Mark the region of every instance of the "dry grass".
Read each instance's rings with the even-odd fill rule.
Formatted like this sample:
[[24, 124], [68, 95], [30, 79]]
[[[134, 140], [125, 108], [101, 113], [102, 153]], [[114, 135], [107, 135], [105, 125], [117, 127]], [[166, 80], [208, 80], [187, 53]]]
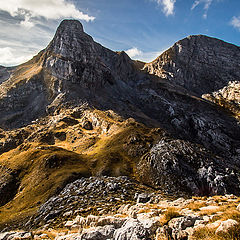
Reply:
[[[51, 147], [48, 149], [40, 149], [32, 148], [25, 152], [20, 153], [11, 158], [9, 161], [4, 163], [5, 164], [12, 169], [20, 172], [19, 176], [20, 180], [20, 189], [14, 199], [7, 204], [0, 208], [0, 225], [6, 222], [17, 222], [27, 217], [35, 212], [39, 205], [45, 201], [51, 196], [60, 188], [61, 188], [71, 179], [78, 177], [84, 176], [86, 177], [91, 175], [85, 159], [80, 155], [55, 147]], [[12, 152], [16, 154], [16, 151]], [[52, 159], [51, 156], [55, 156]]]
[[205, 207], [206, 205], [206, 203], [201, 201], [202, 202], [198, 202], [197, 201], [190, 203], [185, 207], [188, 208], [194, 211], [200, 211], [200, 209], [201, 207]]
[[240, 224], [240, 212], [238, 211], [234, 208], [230, 208], [226, 210], [221, 216], [221, 220], [233, 219], [234, 220], [238, 221]]
[[178, 209], [174, 207], [169, 207], [166, 211], [161, 218], [160, 223], [163, 225], [167, 224], [171, 219], [176, 218], [181, 216], [179, 212], [179, 209]]
[[192, 237], [192, 240], [239, 240], [240, 238], [240, 224], [230, 229], [229, 230], [227, 233], [221, 233], [217, 234], [215, 233], [216, 229], [212, 228], [205, 227], [197, 229], [194, 233]]
[[222, 209], [220, 208], [216, 209], [206, 210], [201, 210], [199, 214], [199, 216], [202, 216], [215, 214], [219, 212], [221, 212]]
[[[63, 125], [61, 129], [67, 134], [66, 140], [62, 141], [57, 140], [51, 145], [41, 145], [36, 141], [36, 137], [31, 141], [26, 143], [30, 146], [26, 149], [19, 147], [1, 155], [0, 164], [5, 166], [15, 171], [19, 171], [19, 178], [20, 186], [17, 194], [13, 200], [0, 208], [0, 227], [6, 224], [18, 223], [35, 213], [40, 205], [62, 188], [69, 182], [81, 177], [87, 177], [93, 175], [100, 175], [117, 176], [121, 175], [134, 176], [135, 167], [140, 158], [129, 154], [130, 150], [134, 152], [135, 143], [131, 146], [127, 143], [129, 136], [133, 134], [143, 137], [158, 137], [147, 128], [137, 123], [127, 121], [118, 123], [113, 119], [100, 111], [94, 110], [91, 114], [98, 114], [101, 119], [112, 124], [118, 124], [117, 131], [104, 134], [99, 134], [101, 130], [97, 128], [90, 131], [85, 131], [79, 124], [72, 126]], [[54, 133], [58, 131], [58, 124], [56, 127], [50, 130]], [[71, 142], [74, 137], [78, 137], [74, 143]], [[89, 139], [92, 139], [90, 147], [89, 145]]]
[[[226, 233], [221, 233], [217, 234], [215, 233], [216, 229], [217, 228], [211, 228], [205, 227], [197, 229], [193, 236], [192, 240], [239, 240], [240, 238], [240, 224], [236, 226], [232, 228]], [[219, 211], [224, 212], [221, 214], [217, 215], [213, 218], [211, 222], [216, 222], [214, 221], [220, 220], [224, 221], [230, 219], [236, 220], [240, 223], [240, 212], [236, 210], [236, 206], [238, 201], [234, 202], [227, 202], [226, 200], [226, 205], [222, 206], [221, 206]], [[219, 196], [217, 199], [220, 201], [224, 201], [224, 203], [226, 199], [223, 197]], [[213, 213], [211, 210], [210, 212], [206, 212], [203, 214], [208, 215], [209, 215]]]

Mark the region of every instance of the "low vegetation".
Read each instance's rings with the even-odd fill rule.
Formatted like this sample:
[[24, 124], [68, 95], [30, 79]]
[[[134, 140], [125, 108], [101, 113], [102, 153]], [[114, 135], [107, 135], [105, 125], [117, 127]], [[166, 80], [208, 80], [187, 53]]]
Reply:
[[160, 221], [162, 225], [164, 225], [168, 223], [171, 219], [176, 218], [181, 216], [180, 212], [179, 214], [179, 209], [178, 209], [174, 207], [169, 207], [164, 213]]
[[[104, 113], [97, 110], [87, 111], [71, 121], [71, 115], [65, 112], [66, 117], [55, 122], [51, 128], [44, 131], [45, 126], [43, 121], [39, 123], [34, 123], [22, 131], [29, 131], [26, 139], [19, 145], [1, 155], [0, 163], [0, 167], [9, 169], [9, 174], [17, 173], [17, 192], [8, 203], [0, 208], [0, 228], [4, 228], [5, 225], [17, 223], [22, 221], [35, 213], [41, 204], [58, 192], [69, 182], [82, 177], [88, 177], [94, 175], [118, 176], [122, 175], [135, 177], [135, 167], [139, 160], [140, 155], [149, 150], [149, 147], [157, 137], [157, 133], [152, 132], [147, 128], [137, 123], [133, 120], [119, 121], [119, 117], [109, 113]], [[83, 127], [85, 122], [92, 118], [97, 119], [99, 126], [90, 130]], [[14, 130], [8, 134], [14, 134]], [[6, 137], [3, 134], [2, 141]]]

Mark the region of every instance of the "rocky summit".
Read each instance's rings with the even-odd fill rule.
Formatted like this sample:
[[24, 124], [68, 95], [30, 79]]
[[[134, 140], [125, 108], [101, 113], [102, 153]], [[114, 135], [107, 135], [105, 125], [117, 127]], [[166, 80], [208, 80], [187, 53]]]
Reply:
[[179, 41], [149, 64], [133, 60], [124, 52], [115, 52], [102, 46], [84, 31], [82, 24], [75, 20], [64, 20], [59, 26], [53, 39], [46, 48], [27, 62], [15, 67], [0, 67], [0, 232], [0, 239], [90, 239], [94, 240], [111, 239], [121, 240], [138, 239], [239, 239], [240, 215], [239, 211], [240, 179], [240, 70], [240, 47], [202, 35], [190, 36]]

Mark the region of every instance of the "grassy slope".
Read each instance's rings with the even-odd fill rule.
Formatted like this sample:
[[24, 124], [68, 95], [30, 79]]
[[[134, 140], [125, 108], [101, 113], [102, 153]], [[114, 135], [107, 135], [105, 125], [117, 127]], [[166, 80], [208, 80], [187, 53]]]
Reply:
[[[14, 149], [1, 155], [0, 164], [9, 168], [13, 171], [19, 173], [20, 186], [16, 195], [10, 202], [0, 208], [0, 227], [7, 223], [16, 223], [34, 214], [40, 205], [66, 185], [66, 183], [82, 176], [101, 175], [115, 176], [126, 175], [134, 177], [135, 167], [139, 160], [143, 152], [138, 149], [143, 149], [148, 152], [148, 145], [157, 137], [148, 128], [133, 121], [120, 122], [115, 119], [107, 117], [106, 114], [99, 111], [93, 111], [94, 115], [104, 122], [110, 125], [108, 131], [104, 132], [101, 127], [97, 127], [92, 130], [86, 130], [81, 127], [81, 119], [78, 119], [79, 123], [73, 126], [70, 126], [60, 121], [55, 127], [51, 128], [50, 132], [54, 135], [58, 132], [65, 132], [66, 138], [63, 142], [55, 137], [55, 143], [51, 145], [44, 143], [38, 142], [38, 137], [30, 141], [26, 140], [25, 143]], [[134, 144], [130, 143], [134, 138]]]

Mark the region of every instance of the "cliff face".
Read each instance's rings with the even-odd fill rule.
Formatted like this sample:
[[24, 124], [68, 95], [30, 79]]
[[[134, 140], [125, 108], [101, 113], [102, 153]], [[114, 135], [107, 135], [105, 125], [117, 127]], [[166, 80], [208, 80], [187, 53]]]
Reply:
[[20, 215], [22, 219], [36, 212], [38, 207], [59, 191], [68, 183], [81, 177], [98, 176], [115, 176], [126, 175], [148, 185], [161, 190], [168, 194], [185, 194], [206, 195], [232, 193], [239, 194], [240, 140], [240, 129], [236, 114], [239, 104], [239, 48], [219, 40], [203, 36], [192, 36], [181, 40], [151, 63], [144, 65], [130, 59], [124, 52], [114, 52], [95, 42], [92, 37], [85, 33], [80, 22], [73, 20], [64, 20], [59, 26], [53, 39], [48, 46], [30, 61], [14, 68], [0, 68], [0, 127], [0, 182], [6, 182], [0, 189], [0, 227], [8, 221], [15, 221]]
[[[1, 91], [0, 100], [0, 111], [2, 115], [0, 122], [2, 126], [9, 127], [18, 127], [29, 123], [39, 117], [52, 112], [62, 103], [73, 101], [77, 102], [86, 100], [99, 105], [107, 103], [109, 105], [116, 99], [120, 97], [121, 88], [126, 92], [128, 88], [125, 82], [132, 82], [135, 78], [136, 72], [133, 61], [123, 52], [117, 53], [105, 48], [99, 44], [93, 41], [92, 37], [85, 33], [80, 22], [73, 20], [65, 20], [60, 24], [52, 41], [48, 46], [30, 61], [19, 66], [7, 76], [8, 71], [4, 68], [2, 71], [4, 75], [2, 78], [3, 83], [0, 87]], [[117, 84], [118, 87], [112, 86]]]

